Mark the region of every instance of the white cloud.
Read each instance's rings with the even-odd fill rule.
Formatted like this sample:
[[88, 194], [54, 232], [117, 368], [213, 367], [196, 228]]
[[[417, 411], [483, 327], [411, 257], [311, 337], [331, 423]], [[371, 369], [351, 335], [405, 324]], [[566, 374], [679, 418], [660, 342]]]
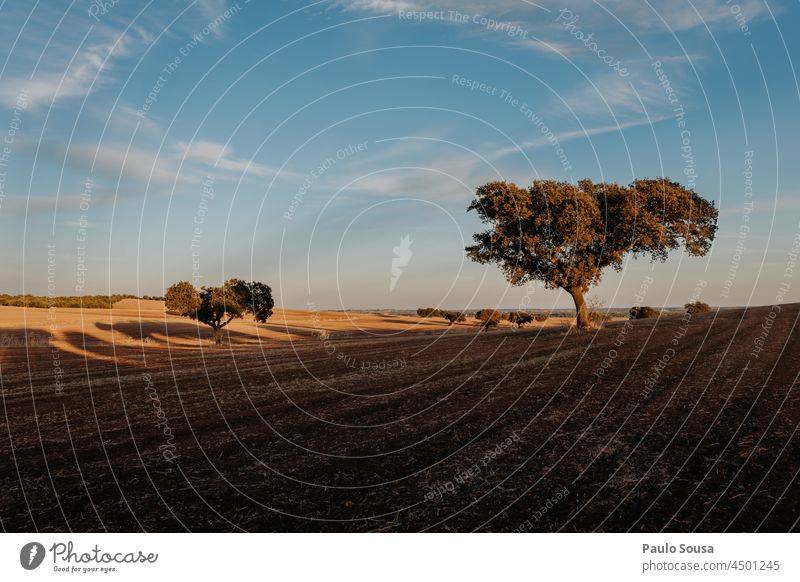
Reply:
[[[674, 0], [652, 0], [648, 3], [629, 0], [609, 0], [602, 9], [592, 0], [573, 0], [568, 7], [573, 13], [581, 16], [581, 21], [588, 26], [621, 28], [617, 18], [626, 26], [634, 30], [650, 30], [654, 29], [680, 31], [698, 27], [704, 24], [735, 30], [737, 26], [735, 15], [731, 11], [731, 4], [723, 0], [697, 0], [678, 2]], [[339, 5], [346, 9], [385, 13], [400, 10], [457, 10], [463, 13], [478, 13], [488, 16], [502, 16], [515, 18], [525, 23], [533, 30], [541, 30], [545, 27], [552, 27], [556, 15], [565, 5], [562, 0], [538, 0], [529, 3], [521, 0], [418, 0], [411, 2], [404, 0], [339, 0]], [[760, 0], [738, 0], [737, 3], [749, 23], [767, 14], [767, 9]]]
[[62, 62], [54, 66], [41, 65], [33, 75], [25, 74], [6, 76], [0, 86], [0, 102], [8, 106], [13, 107], [21, 88], [26, 90], [28, 107], [35, 109], [61, 99], [84, 97], [93, 86], [103, 82], [101, 74], [111, 68], [114, 60], [129, 54], [137, 40], [126, 34], [113, 38], [109, 38], [103, 41], [84, 45]]
[[195, 140], [190, 143], [179, 142], [175, 145], [182, 158], [188, 161], [208, 166], [212, 168], [225, 170], [241, 174], [245, 173], [249, 175], [260, 177], [271, 177], [277, 173], [277, 169], [245, 158], [234, 158], [232, 148], [225, 144], [207, 140]]
[[202, 163], [213, 164], [218, 160], [224, 158], [230, 154], [232, 150], [229, 146], [217, 142], [202, 140], [195, 140], [190, 143], [184, 142], [178, 142], [177, 147], [185, 158], [190, 161], [194, 161]]
[[[659, 114], [670, 107], [662, 87], [660, 87], [654, 74], [648, 75], [646, 71], [641, 74], [622, 77], [612, 71], [594, 77], [590, 82], [582, 79], [580, 87], [562, 95], [563, 102], [559, 99], [554, 101], [551, 109], [557, 113], [575, 115], [579, 117], [588, 116], [609, 118], [611, 114], [626, 121], [633, 117], [639, 118], [648, 114]], [[564, 102], [569, 106], [570, 111], [565, 109]], [[635, 84], [630, 80], [635, 78]]]
[[[731, 10], [733, 3], [722, 0], [695, 0], [678, 3], [673, 0], [650, 0], [650, 7], [644, 2], [632, 2], [628, 0], [612, 0], [607, 8], [631, 28], [653, 28], [676, 31], [685, 30], [705, 25], [716, 26], [733, 30], [737, 28], [736, 17]], [[768, 13], [764, 3], [759, 0], [737, 0], [736, 4], [741, 9], [741, 13], [751, 22]]]
[[[180, 183], [200, 183], [200, 177], [187, 174], [176, 176], [175, 159], [172, 155], [159, 155], [156, 150], [147, 150], [134, 147], [128, 148], [127, 144], [103, 144], [73, 143], [68, 146], [60, 142], [50, 141], [42, 143], [39, 149], [40, 158], [47, 159], [57, 164], [62, 163], [71, 168], [87, 173], [97, 172], [115, 179], [130, 180], [140, 182], [150, 181], [163, 184]], [[26, 149], [33, 149], [29, 143]]]
[[[225, 171], [231, 173], [228, 177], [237, 179], [243, 174], [247, 177], [272, 177], [278, 172], [275, 168], [233, 156], [232, 148], [223, 144], [206, 140], [196, 140], [190, 144], [180, 141], [160, 152], [155, 148], [128, 147], [125, 143], [105, 143], [101, 145], [75, 142], [68, 145], [54, 140], [42, 142], [39, 148], [39, 158], [85, 173], [100, 173], [111, 178], [145, 183], [149, 181], [158, 184], [199, 184], [209, 172]], [[36, 144], [30, 142], [22, 144], [26, 151], [33, 153]], [[281, 172], [283, 177], [297, 176], [290, 172]], [[182, 160], [184, 164], [179, 172]], [[227, 176], [217, 176], [222, 179]]]
[[552, 55], [560, 55], [565, 57], [569, 57], [577, 54], [586, 53], [583, 45], [576, 43], [564, 42], [552, 40], [522, 39], [518, 41], [522, 46], [530, 48], [542, 53]]
[[[435, 201], [462, 200], [469, 199], [473, 194], [473, 186], [469, 181], [485, 163], [476, 156], [464, 153], [441, 153], [442, 148], [451, 147], [440, 142], [426, 142], [422, 140], [404, 140], [387, 145], [387, 150], [395, 154], [408, 148], [409, 155], [414, 154], [406, 163], [387, 165], [384, 161], [384, 152], [378, 152], [373, 156], [360, 160], [359, 164], [363, 169], [360, 175], [350, 176], [345, 183], [353, 181], [343, 193], [346, 197], [347, 192], [364, 192], [378, 197], [417, 198]], [[416, 163], [412, 159], [425, 160]]]
[[453, 167], [430, 164], [424, 167], [414, 168], [391, 169], [357, 178], [355, 182], [342, 192], [342, 196], [347, 196], [348, 192], [364, 192], [376, 197], [389, 198], [416, 198], [438, 202], [449, 200], [468, 200], [473, 194], [472, 184], [459, 182], [466, 177]]
[[196, 6], [200, 11], [206, 23], [216, 22], [220, 25], [214, 26], [210, 33], [216, 37], [222, 37], [224, 32], [224, 26], [225, 20], [219, 19], [223, 14], [233, 6], [238, 5], [234, 2], [229, 2], [226, 0], [197, 0]]
[[[577, 139], [588, 139], [593, 136], [611, 133], [617, 133], [629, 128], [656, 123], [664, 120], [667, 117], [658, 117], [656, 118], [642, 118], [622, 123], [605, 125], [560, 132], [554, 132], [554, 139], [561, 144]], [[552, 141], [546, 137], [543, 136], [538, 138], [524, 141], [520, 143], [520, 147], [510, 146], [501, 148], [491, 147], [487, 148], [492, 152], [489, 158], [493, 160], [501, 158], [511, 154], [515, 154], [520, 153], [520, 149], [524, 152], [525, 150], [534, 149], [546, 146], [552, 146]]]
[[420, 8], [419, 4], [403, 0], [341, 0], [337, 3], [348, 10], [357, 11], [366, 11], [383, 13], [390, 12], [395, 12], [401, 10], [415, 10]]

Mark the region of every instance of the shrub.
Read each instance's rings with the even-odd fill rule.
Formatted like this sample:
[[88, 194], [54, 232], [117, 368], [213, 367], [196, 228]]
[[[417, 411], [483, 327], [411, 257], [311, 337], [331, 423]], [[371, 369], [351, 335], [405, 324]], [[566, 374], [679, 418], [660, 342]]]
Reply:
[[502, 315], [499, 311], [491, 309], [482, 309], [477, 312], [475, 316], [481, 323], [483, 328], [486, 329], [498, 325], [502, 319]]
[[439, 315], [446, 320], [452, 325], [456, 323], [465, 321], [466, 317], [462, 312], [439, 310]]
[[712, 311], [711, 306], [706, 303], [699, 301], [694, 302], [685, 305], [686, 312], [690, 314], [705, 313]]
[[589, 317], [591, 324], [599, 325], [603, 323], [606, 317], [606, 313], [595, 311], [589, 311]]
[[534, 316], [534, 320], [537, 322], [546, 322], [549, 316], [548, 314], [537, 314], [535, 315]]
[[630, 319], [642, 319], [658, 317], [659, 311], [651, 307], [647, 306], [632, 307], [629, 313]]
[[594, 325], [601, 325], [605, 320], [607, 316], [607, 311], [603, 309], [604, 301], [598, 297], [592, 297], [588, 303], [588, 314], [590, 322]]
[[525, 312], [510, 312], [505, 315], [505, 318], [514, 325], [520, 328], [527, 324], [531, 323], [534, 319], [534, 316], [532, 314]]

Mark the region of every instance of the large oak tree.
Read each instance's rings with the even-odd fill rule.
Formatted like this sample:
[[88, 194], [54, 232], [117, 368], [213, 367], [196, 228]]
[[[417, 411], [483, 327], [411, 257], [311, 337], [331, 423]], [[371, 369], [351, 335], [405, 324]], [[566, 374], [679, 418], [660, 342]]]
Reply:
[[271, 316], [274, 305], [270, 287], [260, 282], [248, 283], [238, 279], [230, 279], [220, 287], [202, 287], [199, 291], [189, 282], [184, 281], [173, 284], [166, 292], [165, 301], [166, 307], [182, 316], [195, 319], [211, 327], [216, 345], [221, 344], [221, 330], [233, 320], [251, 313], [257, 322], [263, 323]]
[[683, 246], [690, 256], [701, 256], [707, 253], [715, 236], [718, 212], [713, 203], [668, 178], [636, 180], [627, 187], [612, 183], [594, 183], [586, 179], [577, 184], [548, 180], [535, 180], [528, 190], [507, 182], [492, 182], [479, 187], [468, 211], [474, 210], [490, 229], [474, 235], [475, 244], [466, 248], [469, 257], [480, 263], [497, 263], [510, 283], [518, 285], [535, 280], [542, 281], [547, 288], [565, 290], [575, 301], [578, 328], [591, 327], [584, 296], [590, 287], [598, 283], [606, 266], [621, 271], [625, 254], [649, 255], [652, 260], [666, 261], [669, 251]]

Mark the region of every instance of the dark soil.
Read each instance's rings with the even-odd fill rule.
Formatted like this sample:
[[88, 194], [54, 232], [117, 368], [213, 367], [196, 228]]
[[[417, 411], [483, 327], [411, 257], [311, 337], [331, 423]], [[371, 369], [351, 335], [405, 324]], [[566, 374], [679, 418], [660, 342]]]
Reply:
[[[2, 394], [0, 421], [0, 524], [4, 531], [615, 531], [787, 531], [800, 529], [800, 398], [797, 391], [800, 362], [799, 304], [783, 306], [764, 336], [769, 307], [698, 314], [686, 325], [680, 315], [611, 325], [592, 333], [556, 329], [405, 335], [385, 339], [349, 334], [326, 347], [318, 340], [195, 348], [103, 343], [75, 334], [66, 339], [87, 355], [59, 352], [64, 384], [61, 394], [55, 389], [51, 348], [45, 345], [0, 347]], [[752, 350], [761, 336], [764, 348], [756, 358]], [[166, 416], [159, 427], [158, 406]]]

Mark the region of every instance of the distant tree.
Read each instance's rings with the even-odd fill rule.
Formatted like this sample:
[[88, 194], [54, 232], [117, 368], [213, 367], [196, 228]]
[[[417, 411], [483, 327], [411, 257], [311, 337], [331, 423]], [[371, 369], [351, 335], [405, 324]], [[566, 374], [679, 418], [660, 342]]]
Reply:
[[416, 312], [419, 317], [427, 318], [430, 317], [436, 317], [440, 316], [439, 310], [430, 307], [428, 308], [418, 308]]
[[172, 285], [167, 291], [165, 297], [166, 308], [182, 316], [197, 320], [212, 327], [215, 344], [221, 344], [221, 330], [234, 319], [241, 318], [247, 314], [252, 314], [257, 322], [263, 323], [271, 316], [274, 305], [270, 287], [260, 282], [248, 283], [238, 279], [230, 279], [220, 287], [203, 287], [198, 291], [191, 283], [184, 281]]
[[625, 255], [649, 255], [652, 260], [666, 261], [669, 251], [683, 246], [691, 257], [707, 254], [715, 235], [718, 212], [713, 203], [705, 200], [695, 192], [665, 178], [636, 180], [627, 187], [584, 180], [576, 184], [547, 180], [536, 180], [528, 190], [506, 182], [492, 182], [479, 187], [468, 210], [475, 210], [490, 230], [474, 234], [475, 244], [466, 248], [469, 257], [480, 263], [497, 263], [512, 284], [520, 285], [533, 280], [543, 281], [546, 287], [565, 290], [574, 300], [578, 328], [591, 327], [584, 296], [590, 287], [598, 283], [606, 266], [621, 271]]
[[629, 319], [642, 319], [658, 317], [660, 312], [651, 307], [647, 306], [638, 306], [630, 309], [629, 314]]
[[486, 329], [498, 325], [502, 319], [502, 315], [499, 311], [492, 309], [482, 309], [477, 312], [475, 316], [478, 321], [481, 322], [483, 328]]
[[458, 322], [462, 322], [466, 319], [465, 315], [461, 312], [453, 311], [440, 310], [439, 315], [446, 320], [452, 325]]
[[684, 306], [687, 312], [691, 314], [706, 313], [712, 311], [711, 305], [700, 301], [696, 301], [692, 303], [689, 303]]
[[534, 320], [534, 316], [531, 313], [519, 311], [520, 312], [515, 311], [506, 314], [505, 317], [508, 321], [519, 328], [530, 323]]

